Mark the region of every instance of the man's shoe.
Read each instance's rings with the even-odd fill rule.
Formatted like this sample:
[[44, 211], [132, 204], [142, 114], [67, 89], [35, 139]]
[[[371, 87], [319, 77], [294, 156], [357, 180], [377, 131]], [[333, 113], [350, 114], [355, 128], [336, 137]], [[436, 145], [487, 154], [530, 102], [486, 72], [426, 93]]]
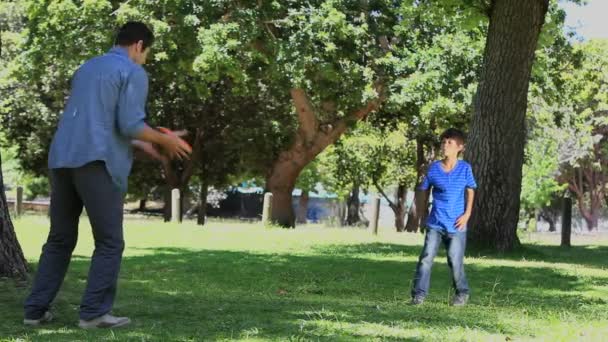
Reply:
[[49, 312], [51, 311], [46, 311], [41, 318], [37, 319], [29, 319], [25, 318], [23, 321], [23, 324], [29, 326], [38, 326], [45, 323], [52, 321], [53, 317], [53, 315]]
[[424, 303], [425, 297], [421, 296], [416, 296], [412, 297], [410, 304], [413, 305], [420, 305]]
[[467, 294], [458, 294], [453, 298], [452, 305], [455, 306], [465, 306], [467, 303], [469, 299], [469, 295]]
[[79, 327], [83, 329], [110, 328], [116, 328], [121, 327], [127, 325], [132, 321], [127, 317], [116, 317], [109, 314], [104, 315], [91, 320], [86, 321], [81, 319], [79, 322]]

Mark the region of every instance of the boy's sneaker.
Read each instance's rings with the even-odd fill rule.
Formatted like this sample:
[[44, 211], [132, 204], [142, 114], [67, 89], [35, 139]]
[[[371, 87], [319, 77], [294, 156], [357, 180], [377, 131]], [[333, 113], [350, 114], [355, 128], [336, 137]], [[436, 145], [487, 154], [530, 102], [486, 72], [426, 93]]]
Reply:
[[104, 315], [91, 320], [87, 321], [81, 319], [79, 322], [79, 327], [83, 329], [110, 328], [116, 328], [121, 327], [127, 325], [132, 321], [127, 317], [116, 317], [109, 314]]
[[414, 305], [420, 305], [424, 303], [425, 297], [421, 296], [414, 296], [413, 298], [412, 296], [411, 303], [409, 304]]
[[469, 299], [469, 295], [467, 294], [456, 294], [458, 295], [454, 296], [452, 303], [453, 306], [465, 306], [467, 303]]
[[53, 317], [53, 315], [48, 311], [46, 311], [41, 318], [37, 319], [29, 319], [25, 318], [23, 321], [23, 324], [29, 326], [38, 326], [45, 323], [52, 321]]

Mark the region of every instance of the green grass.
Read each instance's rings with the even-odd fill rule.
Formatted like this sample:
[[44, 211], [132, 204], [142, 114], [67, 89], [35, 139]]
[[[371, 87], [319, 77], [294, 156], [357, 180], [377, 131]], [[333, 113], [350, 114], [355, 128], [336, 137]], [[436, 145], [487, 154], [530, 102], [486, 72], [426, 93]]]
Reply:
[[[397, 234], [385, 229], [375, 238], [365, 230], [333, 229], [316, 227], [291, 230], [267, 229], [251, 224], [213, 222], [203, 229], [189, 222], [182, 225], [165, 224], [157, 220], [129, 219], [125, 222], [126, 248], [114, 313], [130, 316], [134, 321], [131, 327], [122, 330], [82, 331], [76, 327], [79, 301], [84, 287], [93, 243], [88, 224], [83, 220], [80, 239], [66, 280], [54, 305], [56, 321], [42, 328], [35, 329], [22, 327], [22, 303], [28, 289], [8, 280], [0, 281], [0, 341], [193, 341], [209, 340], [344, 341], [469, 341], [541, 340], [546, 341], [600, 341], [608, 339], [608, 237], [573, 237], [574, 243], [581, 244], [565, 251], [556, 245], [560, 237], [553, 235], [525, 235], [525, 246], [517, 252], [499, 256], [470, 251], [465, 263], [472, 292], [470, 305], [461, 309], [448, 306], [451, 292], [444, 252], [436, 261], [429, 298], [422, 307], [408, 306], [409, 289], [422, 241], [421, 234]], [[49, 226], [45, 217], [26, 217], [16, 222], [16, 229], [26, 256], [34, 268]]]

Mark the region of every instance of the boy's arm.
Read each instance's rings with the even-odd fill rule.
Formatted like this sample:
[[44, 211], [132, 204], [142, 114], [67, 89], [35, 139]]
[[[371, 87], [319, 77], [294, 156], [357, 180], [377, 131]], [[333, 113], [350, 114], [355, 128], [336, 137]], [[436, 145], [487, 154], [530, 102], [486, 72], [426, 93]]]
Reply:
[[467, 188], [466, 191], [466, 206], [465, 213], [460, 217], [458, 219], [456, 223], [456, 227], [460, 230], [464, 230], [468, 221], [470, 218], [472, 211], [475, 190], [471, 188]]

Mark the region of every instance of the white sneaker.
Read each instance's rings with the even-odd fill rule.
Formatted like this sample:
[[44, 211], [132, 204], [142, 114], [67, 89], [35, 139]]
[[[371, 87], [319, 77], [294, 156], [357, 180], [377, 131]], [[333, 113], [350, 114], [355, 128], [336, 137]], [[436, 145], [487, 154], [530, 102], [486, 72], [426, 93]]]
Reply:
[[24, 319], [23, 322], [24, 325], [33, 326], [38, 326], [45, 323], [52, 321], [53, 317], [53, 315], [48, 311], [46, 311], [41, 318], [37, 319]]
[[127, 317], [116, 317], [109, 314], [104, 315], [91, 320], [87, 321], [81, 319], [79, 322], [79, 327], [83, 329], [110, 328], [116, 328], [121, 327], [127, 325], [132, 321]]

